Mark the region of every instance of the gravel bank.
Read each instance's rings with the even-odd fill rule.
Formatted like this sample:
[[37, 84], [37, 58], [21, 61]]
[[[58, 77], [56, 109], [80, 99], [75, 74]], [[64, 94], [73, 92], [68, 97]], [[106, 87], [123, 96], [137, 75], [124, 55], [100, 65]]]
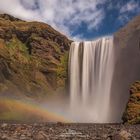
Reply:
[[16, 123], [0, 123], [0, 140], [140, 140], [140, 125], [131, 125], [113, 124], [73, 124], [53, 123], [36, 123], [32, 124]]

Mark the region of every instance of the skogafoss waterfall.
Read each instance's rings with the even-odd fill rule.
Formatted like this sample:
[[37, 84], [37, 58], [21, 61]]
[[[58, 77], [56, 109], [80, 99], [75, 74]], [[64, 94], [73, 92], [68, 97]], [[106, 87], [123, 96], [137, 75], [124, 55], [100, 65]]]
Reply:
[[69, 60], [69, 67], [70, 99], [70, 106], [73, 116], [74, 120], [76, 118], [77, 123], [78, 122], [86, 122], [103, 123], [110, 122], [110, 96], [112, 79], [114, 67], [113, 64], [114, 59], [113, 56], [113, 37], [105, 37], [89, 42], [73, 42], [70, 49]]

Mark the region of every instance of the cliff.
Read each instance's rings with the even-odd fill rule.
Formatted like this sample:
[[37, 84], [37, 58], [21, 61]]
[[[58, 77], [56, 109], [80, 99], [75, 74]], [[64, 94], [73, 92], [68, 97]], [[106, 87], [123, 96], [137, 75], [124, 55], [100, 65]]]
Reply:
[[[115, 113], [113, 114], [115, 114], [114, 118], [119, 116], [117, 115], [120, 114], [124, 116], [123, 118], [125, 118], [125, 122], [130, 122], [129, 119], [132, 118], [133, 118], [134, 123], [137, 119], [137, 117], [135, 116], [140, 116], [138, 113], [140, 111], [139, 107], [140, 101], [137, 100], [136, 102], [137, 106], [133, 106], [131, 103], [132, 94], [130, 97], [130, 88], [136, 81], [140, 80], [140, 16], [137, 16], [132, 20], [125, 26], [117, 32], [116, 32], [114, 36], [115, 52], [115, 70], [113, 79], [112, 94], [111, 102], [113, 102], [114, 106], [113, 105], [112, 109]], [[131, 113], [129, 109], [130, 107], [132, 111], [133, 109], [133, 113]], [[127, 104], [126, 110], [124, 110], [124, 108], [126, 105]], [[134, 114], [138, 114], [137, 115], [133, 116], [130, 116]], [[140, 83], [137, 83], [138, 86]], [[126, 112], [128, 113], [123, 113]]]
[[68, 52], [71, 42], [68, 38], [52, 28], [52, 27], [44, 23], [36, 22], [27, 22], [16, 18], [6, 14], [2, 14], [0, 17], [0, 96], [23, 96], [37, 98], [43, 97], [56, 92], [61, 93], [66, 90], [67, 80], [67, 70]]

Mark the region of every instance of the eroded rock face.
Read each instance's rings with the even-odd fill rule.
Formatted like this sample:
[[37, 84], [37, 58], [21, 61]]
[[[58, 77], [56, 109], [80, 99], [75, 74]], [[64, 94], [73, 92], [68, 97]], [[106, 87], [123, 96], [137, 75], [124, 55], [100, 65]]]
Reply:
[[140, 123], [140, 81], [135, 82], [131, 87], [130, 92], [130, 98], [127, 105], [125, 112], [123, 116], [123, 121], [129, 123]]
[[5, 95], [9, 94], [21, 96], [33, 97], [38, 98], [42, 96], [56, 92], [64, 92], [66, 86], [67, 76], [67, 70], [68, 52], [70, 45], [71, 41], [66, 37], [52, 28], [52, 27], [44, 23], [34, 22], [26, 22], [8, 15], [4, 14], [5, 15], [0, 15], [0, 95]]
[[112, 97], [111, 96], [112, 111], [114, 115], [112, 118], [116, 120], [120, 120], [121, 122], [121, 118], [125, 110], [125, 107], [129, 99], [130, 94], [129, 93], [130, 88], [133, 83], [138, 80], [140, 80], [140, 16], [138, 16], [131, 21], [124, 27], [114, 34], [114, 41], [115, 47], [114, 45], [115, 54], [114, 52], [115, 62], [115, 68], [114, 75], [112, 83], [112, 89], [111, 93]]

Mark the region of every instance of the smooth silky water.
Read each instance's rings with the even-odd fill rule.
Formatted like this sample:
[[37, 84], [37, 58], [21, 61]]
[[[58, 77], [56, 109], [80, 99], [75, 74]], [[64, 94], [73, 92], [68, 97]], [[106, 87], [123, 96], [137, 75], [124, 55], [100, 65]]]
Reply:
[[84, 122], [103, 123], [107, 123], [111, 122], [110, 115], [110, 111], [111, 107], [110, 103], [111, 89], [112, 80], [114, 68], [113, 47], [113, 37], [105, 37], [89, 42], [73, 42], [70, 48], [69, 61], [69, 67], [70, 99], [70, 108], [71, 114], [73, 118], [76, 122]]

